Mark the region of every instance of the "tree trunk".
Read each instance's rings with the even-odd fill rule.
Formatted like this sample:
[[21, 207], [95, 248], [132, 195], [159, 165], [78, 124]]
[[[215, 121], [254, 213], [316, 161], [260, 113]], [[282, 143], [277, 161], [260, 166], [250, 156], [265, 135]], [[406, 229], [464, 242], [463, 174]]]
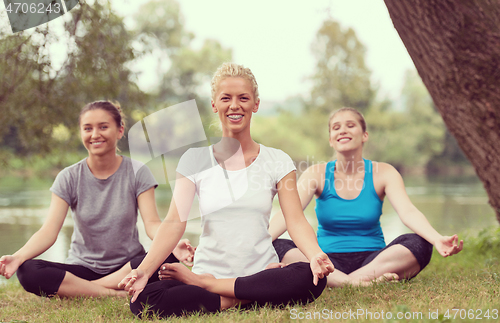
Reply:
[[474, 167], [477, 174], [483, 183], [489, 198], [489, 202], [495, 211], [497, 219], [500, 223], [500, 0], [384, 0], [391, 18], [421, 77], [451, 134], [456, 138], [459, 145]]

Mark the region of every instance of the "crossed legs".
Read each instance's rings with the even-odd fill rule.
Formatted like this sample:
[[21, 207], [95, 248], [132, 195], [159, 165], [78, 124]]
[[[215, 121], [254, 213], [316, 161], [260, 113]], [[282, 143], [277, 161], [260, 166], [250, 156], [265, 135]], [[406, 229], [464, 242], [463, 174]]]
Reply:
[[290, 303], [308, 303], [320, 296], [326, 284], [326, 279], [321, 279], [316, 287], [313, 283], [313, 277], [308, 263], [299, 262], [282, 268], [275, 268], [267, 269], [250, 276], [225, 279], [217, 279], [209, 275], [198, 275], [193, 273], [181, 264], [165, 264], [165, 270], [160, 271], [161, 281], [147, 285], [135, 302], [130, 305], [132, 312], [141, 317], [145, 308], [157, 313], [163, 317], [198, 311], [213, 312], [226, 309], [237, 305], [249, 303], [279, 305]]
[[398, 244], [391, 246], [380, 253], [369, 263], [349, 274], [349, 277], [355, 281], [372, 281], [377, 279], [386, 274], [396, 274], [396, 280], [401, 279], [408, 279], [412, 278], [418, 274], [420, 270], [420, 266], [416, 258], [409, 249], [402, 245]]
[[57, 295], [63, 297], [90, 296], [92, 297], [111, 296], [118, 296], [127, 297], [126, 291], [118, 291], [113, 288], [109, 288], [92, 281], [103, 277], [104, 275], [95, 273], [89, 269], [79, 265], [72, 265], [49, 262], [43, 260], [35, 259], [27, 261], [20, 266], [17, 272], [19, 281], [26, 291], [33, 293], [39, 296], [50, 296]]
[[[374, 283], [379, 282], [397, 280], [401, 278], [410, 278], [420, 271], [420, 267], [416, 259], [407, 248], [399, 245], [388, 248], [379, 254], [373, 261], [351, 273], [347, 274], [335, 268], [334, 272], [327, 277], [327, 285], [330, 287], [341, 287], [345, 285], [362, 286], [368, 286]], [[299, 249], [295, 248], [287, 252], [283, 258], [282, 262], [287, 264], [299, 261], [307, 261], [307, 258], [301, 253]], [[397, 263], [394, 259], [398, 259]], [[412, 272], [412, 275], [407, 275]]]
[[207, 274], [203, 274], [197, 275], [180, 263], [174, 263], [170, 264], [165, 264], [159, 272], [159, 276], [160, 280], [176, 280], [188, 285], [197, 286], [205, 290], [220, 296], [220, 309], [224, 310], [237, 305], [249, 303], [250, 301], [237, 299], [235, 295], [235, 284], [236, 278], [226, 279], [216, 279], [213, 275]]
[[116, 285], [112, 288], [103, 286], [95, 282], [86, 280], [79, 277], [69, 272], [66, 272], [65, 276], [57, 292], [57, 295], [63, 297], [73, 297], [84, 296], [97, 297], [110, 296], [127, 297], [128, 293], [123, 290], [118, 290]]
[[[145, 256], [143, 255], [134, 258], [119, 269], [109, 274], [100, 274], [80, 265], [65, 264], [46, 261], [38, 259], [32, 259], [27, 261], [20, 266], [17, 272], [19, 281], [26, 291], [33, 293], [39, 296], [52, 296], [57, 295], [61, 297], [69, 297], [88, 296], [92, 297], [113, 296], [126, 297], [128, 293], [123, 290], [118, 290], [118, 284], [132, 269], [137, 267]], [[177, 262], [178, 260], [171, 254], [164, 262]], [[158, 281], [158, 276], [154, 275], [150, 278], [150, 282]]]
[[[347, 262], [352, 261], [348, 258], [338, 259], [335, 254], [328, 254], [336, 267], [334, 272], [328, 276], [328, 286], [333, 287], [340, 287], [347, 284], [357, 286], [367, 286], [377, 282], [405, 279], [410, 279], [416, 276], [429, 262], [432, 252], [432, 245], [416, 234], [406, 234], [397, 238], [381, 251], [375, 252], [363, 260], [357, 268], [351, 269], [347, 272], [341, 271], [348, 266], [343, 267], [341, 262]], [[305, 257], [296, 247], [287, 251], [283, 257], [282, 262], [287, 263], [292, 263], [296, 261], [307, 261]]]

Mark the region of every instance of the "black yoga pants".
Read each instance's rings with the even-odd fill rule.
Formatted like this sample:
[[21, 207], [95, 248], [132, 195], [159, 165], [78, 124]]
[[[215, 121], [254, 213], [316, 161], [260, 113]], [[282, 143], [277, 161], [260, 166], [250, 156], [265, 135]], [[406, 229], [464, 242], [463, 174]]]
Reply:
[[[420, 236], [414, 233], [404, 234], [396, 238], [388, 245], [382, 249], [374, 251], [355, 252], [345, 253], [327, 253], [336, 270], [338, 270], [346, 274], [348, 274], [370, 263], [375, 257], [388, 248], [394, 245], [401, 245], [410, 250], [417, 260], [420, 266], [420, 271], [426, 267], [430, 261], [432, 254], [433, 246]], [[286, 252], [296, 247], [292, 240], [284, 239], [278, 239], [273, 242], [273, 245], [281, 262]]]
[[[56, 294], [67, 272], [69, 272], [78, 277], [89, 281], [96, 280], [114, 272], [126, 264], [119, 265], [116, 269], [104, 274], [99, 274], [88, 268], [81, 265], [64, 264], [37, 259], [32, 259], [24, 262], [17, 270], [17, 276], [20, 283], [26, 291], [41, 296], [46, 296], [50, 297]], [[141, 255], [132, 259], [130, 262], [133, 269], [137, 268], [145, 255]], [[165, 262], [178, 262], [178, 260], [171, 254]], [[154, 275], [150, 278], [149, 282], [159, 281], [158, 275]]]
[[[237, 299], [244, 300], [249, 300], [258, 305], [268, 304], [274, 306], [285, 305], [291, 303], [299, 303], [304, 304], [313, 301], [320, 296], [326, 285], [326, 278], [320, 279], [316, 287], [313, 283], [313, 276], [309, 264], [304, 262], [297, 262], [282, 268], [267, 269], [249, 276], [237, 278], [235, 282], [234, 292]], [[130, 304], [131, 311], [140, 318], [146, 303], [148, 311], [154, 312], [164, 318], [197, 312], [205, 312], [212, 313], [220, 310], [220, 295], [205, 290], [197, 286], [189, 285], [175, 280], [161, 280], [147, 285], [135, 302]]]

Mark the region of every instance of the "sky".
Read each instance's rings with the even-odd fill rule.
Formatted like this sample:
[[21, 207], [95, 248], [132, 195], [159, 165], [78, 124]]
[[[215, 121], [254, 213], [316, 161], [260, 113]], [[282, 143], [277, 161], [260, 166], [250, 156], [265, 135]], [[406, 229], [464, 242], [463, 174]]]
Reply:
[[[233, 61], [250, 68], [257, 78], [262, 103], [282, 101], [289, 97], [299, 95], [307, 96], [311, 86], [306, 78], [314, 73], [315, 61], [311, 51], [311, 45], [319, 28], [324, 20], [330, 17], [338, 21], [343, 28], [353, 28], [361, 42], [366, 46], [366, 63], [372, 71], [372, 82], [379, 87], [379, 96], [396, 100], [400, 93], [405, 71], [415, 68], [393, 25], [383, 1], [379, 0], [318, 0], [300, 1], [292, 6], [291, 1], [279, 0], [255, 0], [251, 1], [233, 0], [180, 0], [180, 7], [185, 23], [185, 28], [196, 36], [192, 44], [196, 48], [200, 47], [206, 38], [217, 39], [225, 48], [231, 48], [233, 52]], [[157, 60], [149, 57], [130, 67], [141, 74], [138, 79], [139, 86], [144, 90], [151, 89], [157, 82]], [[112, 4], [117, 13], [125, 17], [125, 23], [132, 25], [132, 17], [147, 0], [112, 0]], [[209, 94], [209, 85], [205, 92], [200, 94]], [[4, 14], [0, 19], [7, 18]], [[51, 23], [57, 23], [58, 18]], [[2, 2], [0, 10], [4, 8]]]
[[[280, 101], [298, 94], [307, 95], [311, 87], [306, 78], [313, 73], [315, 61], [311, 51], [311, 45], [319, 28], [324, 20], [330, 16], [339, 22], [343, 28], [353, 28], [361, 42], [367, 47], [366, 62], [372, 73], [372, 81], [380, 86], [379, 96], [395, 99], [399, 96], [405, 71], [415, 68], [393, 25], [383, 0], [317, 0], [301, 1], [292, 6], [291, 1], [277, 0], [255, 0], [251, 1], [231, 0], [181, 0], [181, 11], [184, 17], [186, 29], [194, 33], [196, 37], [192, 46], [200, 46], [206, 38], [216, 39], [225, 47], [233, 48], [233, 61], [251, 68], [258, 81], [261, 100]], [[145, 0], [115, 0], [113, 4], [116, 10], [125, 16], [134, 14]], [[140, 70], [144, 72], [142, 84], [154, 83], [154, 67], [148, 74], [148, 63], [140, 63]]]

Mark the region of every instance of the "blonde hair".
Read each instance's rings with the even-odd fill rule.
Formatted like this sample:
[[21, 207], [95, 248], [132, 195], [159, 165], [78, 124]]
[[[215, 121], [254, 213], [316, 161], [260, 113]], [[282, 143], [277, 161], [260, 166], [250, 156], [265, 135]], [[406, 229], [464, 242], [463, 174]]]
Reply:
[[366, 132], [367, 127], [365, 119], [362, 113], [357, 110], [357, 109], [349, 107], [344, 107], [337, 110], [333, 111], [330, 115], [328, 123], [329, 134], [331, 131], [331, 122], [334, 117], [337, 113], [344, 112], [348, 111], [353, 113], [358, 116], [358, 120], [362, 128], [364, 134], [364, 132]]
[[250, 81], [253, 89], [255, 101], [259, 100], [258, 84], [254, 75], [250, 69], [238, 64], [226, 62], [221, 65], [215, 72], [211, 82], [211, 96], [212, 100], [215, 100], [215, 96], [220, 82], [224, 79], [230, 77], [240, 77]]

